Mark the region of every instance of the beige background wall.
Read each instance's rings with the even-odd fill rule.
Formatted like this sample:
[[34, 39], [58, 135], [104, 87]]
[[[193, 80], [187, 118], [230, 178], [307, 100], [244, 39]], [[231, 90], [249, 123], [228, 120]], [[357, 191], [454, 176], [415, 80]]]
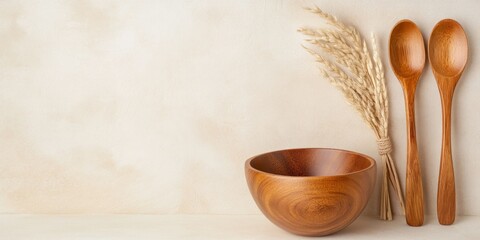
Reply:
[[[479, 100], [480, 70], [477, 63], [479, 34], [478, 28], [480, 3], [476, 1], [349, 1], [37, 1], [0, 1], [0, 213], [193, 213], [242, 214], [259, 213], [248, 192], [243, 175], [243, 160], [262, 152], [293, 147], [330, 147], [350, 149], [378, 157], [373, 135], [338, 91], [321, 78], [313, 59], [302, 49], [303, 37], [295, 31], [298, 27], [317, 25], [319, 19], [301, 9], [314, 3], [349, 23], [355, 23], [366, 37], [373, 31], [378, 35], [385, 66], [389, 65], [386, 46], [390, 29], [401, 18], [411, 18], [420, 26], [426, 39], [437, 21], [450, 16], [461, 22], [469, 35], [471, 60], [457, 89], [454, 105], [453, 148], [457, 182], [458, 210], [459, 214], [480, 215], [480, 191], [477, 173], [480, 168]], [[427, 66], [417, 92], [417, 126], [428, 212], [434, 215], [441, 137], [441, 113], [437, 87], [430, 70]], [[388, 66], [387, 82], [390, 93], [392, 135], [395, 149], [394, 156], [403, 180], [405, 172], [405, 122], [401, 88]], [[366, 212], [373, 215], [377, 210], [378, 194], [376, 191]]]

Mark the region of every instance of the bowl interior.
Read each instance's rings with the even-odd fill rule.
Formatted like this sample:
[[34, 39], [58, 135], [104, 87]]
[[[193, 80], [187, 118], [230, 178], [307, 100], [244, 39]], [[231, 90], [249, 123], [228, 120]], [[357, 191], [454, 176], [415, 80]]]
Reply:
[[297, 149], [285, 150], [267, 153], [257, 156], [251, 159], [250, 166], [256, 170], [272, 174], [288, 176], [329, 176], [350, 174], [356, 172], [364, 170], [374, 165], [373, 159], [364, 155], [357, 153], [343, 150], [331, 149], [311, 148], [313, 149]]

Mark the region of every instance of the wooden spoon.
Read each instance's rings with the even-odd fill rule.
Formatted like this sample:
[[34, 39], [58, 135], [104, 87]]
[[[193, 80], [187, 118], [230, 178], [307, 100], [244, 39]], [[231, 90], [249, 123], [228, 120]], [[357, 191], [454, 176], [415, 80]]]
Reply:
[[455, 87], [463, 72], [468, 58], [468, 46], [466, 34], [459, 23], [451, 19], [445, 19], [436, 24], [431, 34], [429, 41], [429, 49], [430, 63], [433, 72], [436, 79], [441, 98], [442, 108], [442, 144], [440, 168], [437, 197], [437, 212], [439, 223], [443, 225], [449, 225], [453, 223], [455, 219], [455, 211], [456, 205], [454, 172], [451, 151], [451, 114], [452, 100]]
[[403, 89], [404, 94], [407, 122], [407, 163], [406, 186], [406, 200], [405, 211], [407, 224], [411, 226], [419, 226], [423, 225], [424, 219], [424, 200], [422, 179], [417, 147], [415, 121], [414, 101], [416, 86], [425, 64], [425, 46], [422, 34], [416, 25], [411, 20], [402, 20], [396, 24], [391, 33], [389, 45], [390, 47], [390, 60], [393, 71], [399, 80]]

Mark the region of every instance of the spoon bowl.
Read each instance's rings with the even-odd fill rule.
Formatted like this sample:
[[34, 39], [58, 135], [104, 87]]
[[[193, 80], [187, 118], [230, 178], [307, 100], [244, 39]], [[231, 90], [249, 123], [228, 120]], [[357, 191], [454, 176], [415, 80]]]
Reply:
[[430, 60], [432, 68], [435, 71], [439, 74], [450, 77], [455, 76], [462, 73], [466, 64], [468, 56], [468, 44], [466, 35], [461, 25], [457, 22], [451, 19], [446, 19], [437, 24], [432, 32], [429, 42], [429, 48]]
[[419, 75], [422, 73], [425, 63], [425, 50], [423, 37], [417, 26], [409, 20], [401, 20], [393, 29], [390, 36], [390, 57], [392, 68], [397, 77], [404, 79], [412, 76]]

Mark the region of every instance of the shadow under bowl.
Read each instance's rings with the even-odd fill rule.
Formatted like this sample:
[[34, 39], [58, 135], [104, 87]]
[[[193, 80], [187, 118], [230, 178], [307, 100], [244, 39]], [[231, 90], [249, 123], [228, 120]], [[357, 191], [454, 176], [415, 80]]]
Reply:
[[295, 149], [283, 150], [262, 154], [248, 159], [245, 164], [245, 174], [250, 191], [258, 207], [269, 220], [278, 226], [292, 233], [307, 236], [323, 236], [337, 232], [348, 226], [358, 217], [365, 207], [374, 188], [376, 176], [376, 165], [373, 159], [365, 155], [345, 150], [321, 148], [306, 148], [304, 149]]

